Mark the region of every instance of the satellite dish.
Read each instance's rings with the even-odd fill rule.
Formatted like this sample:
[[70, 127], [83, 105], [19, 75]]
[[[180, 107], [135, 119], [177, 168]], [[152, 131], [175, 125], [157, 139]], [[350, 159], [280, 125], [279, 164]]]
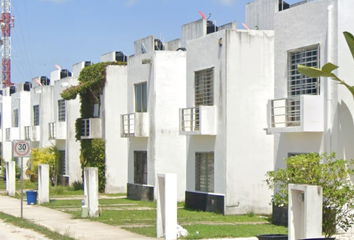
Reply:
[[144, 44], [145, 43], [141, 43], [141, 53], [144, 54], [147, 52], [146, 48]]

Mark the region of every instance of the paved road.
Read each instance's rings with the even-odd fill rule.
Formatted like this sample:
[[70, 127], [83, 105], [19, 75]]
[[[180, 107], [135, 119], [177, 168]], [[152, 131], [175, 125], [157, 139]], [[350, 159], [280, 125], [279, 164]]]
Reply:
[[0, 219], [0, 239], [3, 240], [51, 240], [47, 238], [38, 233], [31, 230], [27, 229], [20, 228], [4, 222]]

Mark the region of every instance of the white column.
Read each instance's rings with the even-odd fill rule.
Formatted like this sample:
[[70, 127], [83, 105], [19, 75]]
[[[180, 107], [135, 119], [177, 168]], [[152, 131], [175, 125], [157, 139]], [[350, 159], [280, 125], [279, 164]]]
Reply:
[[15, 162], [13, 161], [9, 161], [7, 162], [6, 163], [6, 189], [7, 193], [9, 196], [13, 196], [15, 195], [16, 185], [15, 166]]
[[289, 196], [288, 217], [288, 240], [293, 240], [307, 238], [318, 238], [322, 237], [322, 205], [323, 201], [322, 196], [322, 187], [313, 185], [301, 185], [289, 184], [289, 188], [288, 192]]
[[49, 165], [47, 164], [39, 164], [38, 167], [38, 202], [39, 204], [49, 202]]
[[98, 217], [99, 215], [98, 202], [98, 168], [94, 167], [87, 167], [85, 168], [84, 169], [84, 186], [85, 204], [88, 208], [89, 217]]
[[167, 240], [177, 239], [177, 175], [173, 173], [168, 173], [164, 174], [157, 174], [157, 213], [156, 226], [157, 238], [163, 237]]

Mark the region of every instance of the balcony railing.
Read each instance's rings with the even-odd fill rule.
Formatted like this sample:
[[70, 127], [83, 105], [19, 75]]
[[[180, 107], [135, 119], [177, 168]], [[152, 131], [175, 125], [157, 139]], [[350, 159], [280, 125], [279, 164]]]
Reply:
[[139, 113], [135, 113], [125, 114], [121, 115], [121, 137], [148, 137], [149, 135], [149, 124], [148, 113], [146, 112], [137, 112]]
[[25, 140], [31, 140], [32, 137], [30, 136], [32, 135], [31, 126], [25, 126], [24, 129], [24, 136]]
[[56, 126], [55, 122], [48, 123], [49, 127], [48, 125], [49, 135], [49, 139], [56, 139]]
[[216, 106], [200, 106], [199, 107], [189, 108], [184, 108], [180, 109], [180, 134], [193, 135], [216, 135], [217, 130], [216, 129]]
[[82, 136], [81, 134], [81, 139], [86, 139], [101, 138], [102, 136], [102, 132], [101, 119], [99, 118], [89, 118], [87, 119], [82, 119], [82, 126], [81, 130]]
[[12, 141], [11, 138], [11, 128], [7, 128], [5, 129], [6, 133], [6, 135], [5, 138], [6, 136], [6, 141]]
[[268, 127], [267, 131], [270, 133], [281, 132], [323, 132], [323, 100], [322, 96], [318, 95], [302, 95], [297, 97], [286, 98], [269, 100], [268, 105]]

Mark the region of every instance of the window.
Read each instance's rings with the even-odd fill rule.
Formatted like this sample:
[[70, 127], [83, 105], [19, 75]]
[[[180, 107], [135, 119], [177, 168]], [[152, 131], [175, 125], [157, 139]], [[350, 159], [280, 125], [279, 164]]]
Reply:
[[13, 111], [12, 126], [13, 127], [18, 127], [18, 109], [14, 109]]
[[82, 119], [82, 136], [87, 137], [91, 136], [90, 135], [90, 119]]
[[39, 105], [35, 105], [34, 107], [33, 105], [33, 125], [35, 126], [39, 126]]
[[66, 115], [65, 114], [65, 110], [66, 106], [65, 104], [65, 100], [61, 99], [63, 100], [58, 100], [58, 121], [61, 122], [65, 122]]
[[214, 152], [200, 152], [195, 154], [195, 189], [196, 191], [209, 192], [214, 192]]
[[297, 65], [300, 64], [307, 66], [314, 67], [319, 67], [319, 45], [315, 45], [317, 46], [312, 46], [299, 49], [288, 52], [288, 96], [296, 96], [305, 94], [314, 95], [320, 95], [320, 83], [319, 78], [312, 78], [305, 76], [301, 74], [297, 71]]
[[59, 175], [66, 175], [66, 165], [65, 150], [60, 150], [58, 151], [60, 155], [60, 157], [58, 163], [58, 171]]
[[135, 85], [135, 112], [147, 112], [147, 82], [142, 82], [144, 83], [136, 84]]
[[211, 106], [214, 104], [213, 101], [214, 96], [213, 95], [213, 83], [214, 79], [213, 74], [213, 68], [212, 68], [204, 70], [195, 72], [195, 105], [196, 107], [202, 105], [207, 106]]
[[147, 184], [147, 152], [145, 151], [134, 151], [134, 183], [141, 184]]

